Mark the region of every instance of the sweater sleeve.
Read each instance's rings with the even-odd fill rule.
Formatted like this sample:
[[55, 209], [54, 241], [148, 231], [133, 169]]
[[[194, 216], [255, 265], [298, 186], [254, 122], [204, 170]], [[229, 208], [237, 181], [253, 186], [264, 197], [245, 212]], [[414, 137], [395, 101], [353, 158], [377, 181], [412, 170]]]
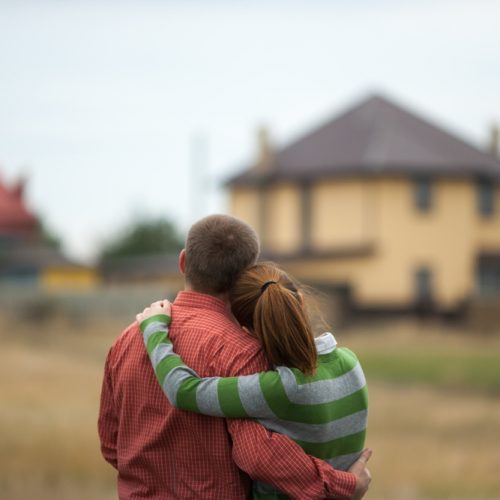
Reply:
[[295, 379], [284, 377], [277, 371], [269, 371], [258, 374], [235, 377], [201, 377], [193, 370], [184, 364], [180, 356], [175, 353], [168, 335], [171, 318], [166, 315], [160, 314], [143, 321], [140, 326], [149, 357], [159, 384], [172, 405], [178, 408], [212, 416], [231, 418], [265, 418], [274, 416], [267, 401], [276, 401], [286, 406], [288, 399], [286, 395], [297, 389]]

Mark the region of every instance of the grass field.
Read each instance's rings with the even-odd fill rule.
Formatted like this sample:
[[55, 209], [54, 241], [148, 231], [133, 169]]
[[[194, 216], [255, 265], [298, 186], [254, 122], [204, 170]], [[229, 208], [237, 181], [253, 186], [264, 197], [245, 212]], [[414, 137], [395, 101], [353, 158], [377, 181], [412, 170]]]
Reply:
[[500, 327], [498, 334], [476, 335], [472, 331], [434, 322], [394, 321], [386, 321], [347, 330], [339, 340], [343, 341], [358, 354], [370, 379], [400, 384], [425, 384], [436, 388], [454, 390], [466, 390], [500, 396]]
[[[368, 499], [450, 499], [491, 500], [500, 498], [500, 454], [497, 446], [500, 432], [500, 334], [484, 337], [434, 324], [395, 321], [354, 327], [337, 334], [339, 342], [350, 347], [357, 352], [365, 368], [370, 390], [370, 418], [368, 444], [375, 449], [370, 467], [374, 477]], [[61, 320], [38, 328], [25, 324], [12, 325], [2, 324], [0, 340], [0, 497], [4, 500], [49, 499], [60, 500], [85, 499], [100, 500], [116, 498], [114, 491], [115, 476], [112, 469], [100, 457], [96, 426], [102, 367], [107, 349], [123, 325], [105, 321], [76, 328]]]

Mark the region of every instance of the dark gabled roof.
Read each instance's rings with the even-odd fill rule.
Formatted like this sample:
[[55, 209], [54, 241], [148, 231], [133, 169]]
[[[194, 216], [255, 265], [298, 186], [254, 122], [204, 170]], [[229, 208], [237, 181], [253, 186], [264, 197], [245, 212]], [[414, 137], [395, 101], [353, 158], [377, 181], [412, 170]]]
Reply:
[[334, 175], [369, 175], [386, 173], [405, 174], [427, 173], [441, 175], [482, 175], [500, 178], [500, 161], [492, 155], [469, 144], [381, 96], [371, 96], [337, 117], [280, 150], [275, 151], [273, 165], [265, 172], [252, 167], [230, 179], [228, 185], [247, 184], [267, 180], [288, 178], [305, 179]]

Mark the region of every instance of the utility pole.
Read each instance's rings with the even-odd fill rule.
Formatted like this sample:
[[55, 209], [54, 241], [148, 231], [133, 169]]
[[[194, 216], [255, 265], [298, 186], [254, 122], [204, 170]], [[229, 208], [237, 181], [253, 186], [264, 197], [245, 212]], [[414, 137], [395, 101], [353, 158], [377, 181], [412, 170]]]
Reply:
[[210, 188], [210, 180], [208, 177], [208, 143], [206, 135], [200, 131], [192, 134], [190, 142], [190, 223], [192, 223], [204, 215], [206, 207], [206, 201]]

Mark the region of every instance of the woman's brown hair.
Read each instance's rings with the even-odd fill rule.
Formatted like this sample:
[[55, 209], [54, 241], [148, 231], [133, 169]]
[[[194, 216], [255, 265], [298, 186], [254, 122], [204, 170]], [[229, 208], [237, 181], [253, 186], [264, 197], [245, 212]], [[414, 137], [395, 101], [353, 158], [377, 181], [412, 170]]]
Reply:
[[259, 263], [247, 269], [241, 273], [230, 292], [230, 297], [232, 312], [241, 325], [254, 332], [261, 343], [268, 360], [275, 366], [285, 366], [297, 368], [307, 375], [313, 374], [316, 368], [317, 354], [311, 325], [303, 305], [303, 301], [296, 284], [287, 274], [272, 263]]

